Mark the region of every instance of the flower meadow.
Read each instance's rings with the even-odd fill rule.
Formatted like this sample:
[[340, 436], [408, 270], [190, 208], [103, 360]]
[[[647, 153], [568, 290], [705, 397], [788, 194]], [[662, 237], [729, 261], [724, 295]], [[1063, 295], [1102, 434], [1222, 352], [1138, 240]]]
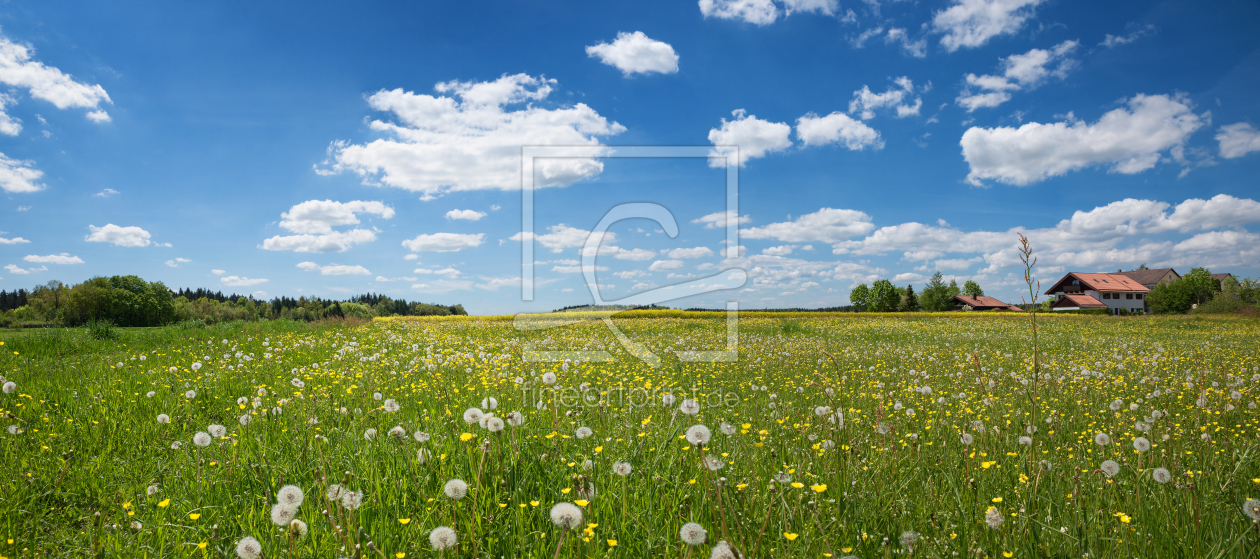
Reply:
[[[725, 321], [688, 317], [617, 319], [617, 327], [661, 357], [659, 368], [631, 356], [599, 321], [535, 331], [517, 331], [511, 321], [469, 318], [291, 326], [283, 321], [127, 331], [117, 340], [95, 341], [64, 333], [21, 333], [1, 338], [0, 557], [536, 557], [1238, 557], [1257, 553], [1260, 539], [1257, 390], [1260, 386], [1260, 320], [1039, 316], [1036, 347], [1025, 315], [962, 315], [917, 317], [741, 318], [737, 362], [689, 363], [678, 355], [724, 347]], [[532, 362], [523, 358], [536, 351], [605, 350], [613, 360]]]

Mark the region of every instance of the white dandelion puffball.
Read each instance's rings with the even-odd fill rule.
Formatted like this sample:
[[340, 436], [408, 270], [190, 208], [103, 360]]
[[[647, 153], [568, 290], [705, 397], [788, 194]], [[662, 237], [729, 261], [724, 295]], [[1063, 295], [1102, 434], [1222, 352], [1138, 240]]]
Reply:
[[705, 426], [700, 423], [689, 428], [686, 432], [685, 439], [694, 446], [706, 445], [710, 440], [711, 436], [711, 431]]
[[401, 442], [406, 436], [406, 431], [400, 426], [396, 426], [387, 433], [392, 437], [397, 440]]
[[259, 541], [252, 537], [247, 536], [238, 541], [235, 551], [239, 559], [260, 559], [262, 555], [262, 547]]
[[518, 427], [524, 423], [524, 415], [520, 412], [515, 411], [509, 412], [506, 416], [506, 420], [509, 426]]
[[151, 496], [157, 493], [159, 489], [158, 485], [154, 484], [149, 486], [146, 490], [146, 495]]
[[1019, 444], [1023, 445], [1028, 446], [1032, 444], [1032, 440], [1030, 437], [1026, 436], [1021, 436], [1018, 440]]
[[814, 412], [817, 417], [822, 418], [831, 412], [833, 410], [827, 406], [819, 406], [814, 408]]
[[1248, 499], [1244, 504], [1243, 508], [1246, 515], [1252, 519], [1253, 521], [1260, 522], [1260, 500], [1252, 499]]
[[550, 372], [548, 372], [542, 375], [542, 381], [546, 384], [550, 385], [556, 382], [557, 378], [555, 374]]
[[1113, 477], [1119, 473], [1120, 467], [1118, 463], [1112, 460], [1106, 460], [1100, 465], [1100, 469], [1108, 478]]
[[985, 514], [985, 522], [988, 528], [997, 530], [1002, 525], [1005, 519], [1001, 512], [995, 507], [989, 507]]
[[424, 443], [430, 440], [430, 436], [427, 432], [421, 431], [417, 431], [413, 433], [413, 437], [416, 441], [420, 443]]
[[463, 412], [463, 419], [466, 423], [471, 424], [479, 423], [484, 414], [481, 409], [475, 408], [469, 408]]
[[1100, 446], [1108, 446], [1111, 442], [1110, 436], [1105, 433], [1099, 432], [1094, 436], [1094, 442]]
[[581, 525], [583, 518], [583, 514], [580, 508], [571, 503], [565, 502], [561, 502], [553, 506], [550, 512], [550, 519], [554, 524], [562, 529], [567, 530], [575, 529]]
[[296, 533], [298, 538], [304, 537], [308, 531], [308, 525], [303, 521], [295, 518], [289, 525], [289, 530], [294, 533]]
[[344, 492], [343, 488], [338, 484], [333, 484], [328, 487], [326, 492], [326, 496], [329, 501], [334, 502], [340, 500]]
[[224, 426], [216, 424], [212, 425], [208, 426], [207, 430], [210, 435], [215, 438], [220, 438], [226, 436], [227, 430]]
[[208, 433], [203, 432], [199, 432], [194, 435], [193, 440], [194, 444], [199, 447], [208, 447], [211, 443], [212, 439]]
[[1155, 469], [1152, 473], [1152, 478], [1157, 482], [1161, 484], [1168, 483], [1171, 479], [1171, 473], [1165, 468], [1160, 467]]
[[278, 503], [298, 507], [304, 502], [304, 494], [301, 488], [294, 485], [286, 485], [277, 492], [276, 497]]
[[968, 446], [974, 443], [974, 436], [968, 433], [963, 433], [960, 437], [960, 441], [963, 445]]
[[431, 452], [427, 449], [422, 448], [417, 450], [417, 459], [419, 463], [424, 464], [429, 460], [431, 456]]
[[1134, 449], [1139, 452], [1146, 452], [1150, 450], [1151, 444], [1149, 440], [1144, 437], [1138, 437], [1134, 439], [1133, 444]]
[[668, 406], [672, 405], [675, 401], [675, 396], [670, 393], [666, 393], [662, 395], [662, 399], [663, 405]]
[[729, 436], [735, 434], [736, 428], [732, 425], [724, 421], [720, 425], [720, 431], [724, 434]]
[[912, 530], [910, 531], [906, 531], [901, 534], [899, 540], [902, 546], [908, 548], [913, 548], [921, 536], [918, 532]]
[[393, 399], [388, 399], [384, 401], [383, 406], [384, 411], [388, 413], [394, 413], [399, 411], [401, 406]]
[[[182, 444], [184, 444], [180, 441], [174, 441], [171, 445], [171, 449], [174, 450], [179, 450], [182, 448]], [[13, 426], [12, 425], [10, 429], [11, 435], [13, 432]]]
[[479, 428], [487, 429], [487, 424], [490, 418], [494, 417], [492, 412], [485, 412], [478, 421]]
[[489, 410], [493, 410], [497, 409], [498, 405], [498, 401], [493, 397], [487, 397], [482, 400], [481, 407]]
[[577, 429], [575, 433], [576, 438], [580, 439], [584, 439], [591, 436], [593, 432], [589, 427], [583, 426]]
[[295, 519], [298, 508], [293, 506], [280, 503], [273, 506], [270, 515], [272, 522], [281, 527], [287, 526]]
[[705, 464], [708, 469], [712, 471], [717, 471], [722, 469], [726, 464], [722, 460], [717, 458], [713, 456], [707, 456], [705, 459]]
[[138, 531], [142, 530], [143, 526], [141, 522], [133, 520], [130, 524], [130, 528], [136, 531]]
[[431, 531], [429, 535], [429, 541], [434, 550], [442, 551], [455, 546], [457, 542], [457, 536], [453, 529], [445, 526], [439, 526]]
[[467, 495], [468, 489], [467, 483], [459, 479], [452, 479], [445, 484], [444, 489], [444, 494], [449, 498], [456, 500], [462, 499]]
[[612, 469], [614, 473], [620, 476], [624, 477], [629, 475], [633, 471], [632, 465], [626, 462], [618, 462], [613, 465]]
[[149, 398], [153, 398], [156, 394], [156, 392], [152, 391], [150, 391], [146, 393], [146, 397]]
[[696, 415], [700, 410], [700, 404], [695, 399], [686, 399], [680, 404], [679, 409], [682, 413], [689, 415]]
[[724, 540], [720, 540], [712, 549], [710, 559], [738, 559], [729, 543]]
[[351, 491], [344, 491], [341, 496], [340, 502], [342, 507], [348, 510], [356, 510], [362, 505], [363, 495], [361, 492]]
[[192, 399], [196, 397], [196, 393], [194, 390], [190, 390], [185, 393], [185, 397], [188, 399]]
[[198, 371], [202, 366], [203, 365], [199, 362], [194, 362], [191, 367], [193, 371]]
[[171, 418], [166, 414], [159, 414], [156, 419], [159, 424], [168, 424]]
[[373, 395], [374, 400], [379, 401], [381, 401], [383, 397], [382, 393], [376, 391]]
[[680, 538], [685, 544], [693, 546], [703, 544], [707, 537], [707, 531], [700, 525], [694, 522], [690, 522], [683, 525], [680, 531]]
[[243, 414], [237, 419], [241, 426], [245, 426], [249, 424], [252, 418], [249, 414]]
[[491, 416], [486, 422], [485, 428], [489, 431], [493, 433], [502, 431], [505, 425], [503, 420], [498, 417]]

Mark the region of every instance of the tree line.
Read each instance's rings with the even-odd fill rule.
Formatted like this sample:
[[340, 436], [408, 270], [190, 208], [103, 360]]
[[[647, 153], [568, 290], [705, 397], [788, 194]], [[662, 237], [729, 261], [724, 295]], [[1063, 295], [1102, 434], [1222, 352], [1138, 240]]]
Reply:
[[1212, 278], [1209, 268], [1197, 267], [1179, 279], [1155, 285], [1146, 296], [1147, 303], [1155, 313], [1186, 313], [1192, 311], [1203, 313], [1225, 313], [1260, 310], [1260, 281], [1253, 279], [1236, 279], [1231, 276], [1221, 280]]
[[852, 288], [849, 297], [852, 306], [859, 312], [943, 312], [959, 308], [953, 298], [960, 295], [973, 296], [983, 296], [984, 292], [978, 283], [969, 280], [960, 288], [953, 278], [946, 286], [941, 272], [937, 271], [925, 285], [920, 293], [916, 294], [911, 284], [903, 288], [896, 287], [890, 280], [884, 279], [876, 281], [869, 287], [864, 283]]
[[327, 318], [370, 318], [378, 316], [433, 316], [468, 315], [461, 304], [445, 305], [414, 302], [371, 293], [340, 301], [315, 297], [276, 297], [266, 302], [235, 294], [228, 296], [204, 289], [172, 291], [161, 282], [148, 282], [133, 275], [127, 276], [98, 277], [70, 286], [54, 280], [29, 290], [0, 291], [0, 328], [26, 323], [78, 326], [94, 320], [106, 320], [118, 326], [158, 326], [184, 321], [211, 323], [239, 320], [273, 320], [282, 319], [312, 321]]

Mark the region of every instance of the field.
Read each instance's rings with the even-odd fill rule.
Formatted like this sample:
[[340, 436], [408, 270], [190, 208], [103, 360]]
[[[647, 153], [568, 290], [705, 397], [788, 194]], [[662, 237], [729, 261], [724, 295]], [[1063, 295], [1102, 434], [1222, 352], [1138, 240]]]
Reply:
[[[725, 321], [709, 318], [617, 318], [617, 327], [662, 358], [658, 368], [629, 356], [602, 322], [519, 332], [510, 321], [461, 318], [305, 326], [286, 322], [121, 331], [117, 339], [93, 340], [79, 330], [0, 334], [0, 373], [6, 378], [0, 408], [0, 557], [686, 557], [1240, 557], [1258, 554], [1260, 502], [1250, 511], [1243, 503], [1260, 496], [1256, 391], [1260, 381], [1260, 321], [1249, 319], [1039, 317], [1037, 363], [1027, 316], [747, 318], [740, 321], [737, 363], [684, 363], [673, 353], [723, 348]], [[610, 351], [611, 362], [532, 363], [521, 360], [526, 351]]]

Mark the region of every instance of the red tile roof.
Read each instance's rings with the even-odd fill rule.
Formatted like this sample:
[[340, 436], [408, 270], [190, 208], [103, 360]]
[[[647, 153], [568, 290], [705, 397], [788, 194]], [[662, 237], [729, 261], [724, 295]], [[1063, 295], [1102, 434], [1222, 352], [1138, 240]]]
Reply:
[[1105, 304], [1091, 296], [1085, 295], [1065, 294], [1062, 298], [1055, 302], [1054, 307], [1069, 307], [1073, 306], [1081, 308], [1108, 308]]
[[979, 310], [996, 309], [1005, 310], [1022, 311], [1022, 309], [1016, 306], [1007, 304], [995, 298], [987, 296], [955, 296], [955, 301]]
[[1057, 293], [1061, 284], [1072, 278], [1078, 279], [1084, 287], [1090, 290], [1101, 292], [1132, 292], [1145, 293], [1151, 291], [1133, 279], [1121, 274], [1089, 273], [1079, 273], [1073, 272], [1066, 275], [1044, 293], [1049, 294]]

